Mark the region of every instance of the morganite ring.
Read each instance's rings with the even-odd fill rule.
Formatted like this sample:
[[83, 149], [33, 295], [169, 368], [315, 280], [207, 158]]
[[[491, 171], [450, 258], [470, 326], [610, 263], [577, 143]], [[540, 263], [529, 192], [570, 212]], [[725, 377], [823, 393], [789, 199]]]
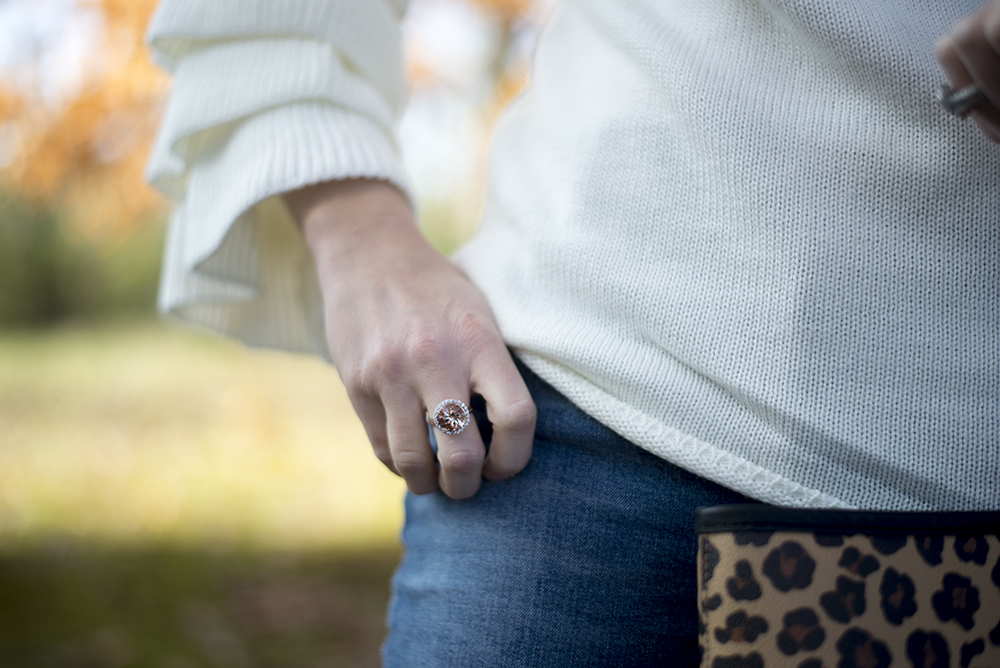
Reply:
[[432, 417], [428, 417], [427, 422], [447, 435], [458, 435], [470, 424], [470, 412], [465, 403], [457, 399], [448, 399], [439, 403], [435, 409]]

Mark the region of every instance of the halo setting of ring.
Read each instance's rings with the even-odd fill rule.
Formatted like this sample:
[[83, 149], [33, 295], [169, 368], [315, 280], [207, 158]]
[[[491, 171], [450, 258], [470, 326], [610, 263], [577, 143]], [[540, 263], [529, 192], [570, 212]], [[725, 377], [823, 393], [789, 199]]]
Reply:
[[457, 399], [447, 399], [438, 404], [433, 413], [433, 418], [428, 420], [431, 424], [445, 434], [452, 435], [460, 434], [470, 424], [470, 412], [465, 403]]

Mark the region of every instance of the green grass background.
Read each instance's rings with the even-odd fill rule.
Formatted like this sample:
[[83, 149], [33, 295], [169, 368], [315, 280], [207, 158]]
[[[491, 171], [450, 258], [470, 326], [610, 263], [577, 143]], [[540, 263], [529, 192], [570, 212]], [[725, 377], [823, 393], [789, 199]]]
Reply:
[[[377, 667], [391, 574], [400, 557], [403, 484], [376, 460], [335, 370], [318, 359], [246, 348], [232, 341], [160, 321], [153, 312], [164, 232], [163, 219], [143, 223], [128, 235], [87, 236], [66, 228], [57, 209], [33, 209], [0, 188], [0, 668], [269, 668]], [[449, 254], [473, 231], [446, 205], [423, 206], [422, 227], [433, 244]]]
[[0, 333], [0, 666], [374, 666], [383, 634], [389, 575], [400, 555], [397, 540], [403, 485], [375, 460], [334, 370], [318, 360], [245, 348], [233, 342], [152, 321], [127, 321]]
[[[404, 485], [376, 460], [335, 370], [318, 359], [246, 348], [232, 341], [160, 321], [153, 312], [164, 234], [163, 219], [143, 223], [127, 235], [86, 236], [66, 227], [57, 209], [33, 209], [0, 188], [0, 668], [269, 668], [377, 667], [391, 574], [399, 559]], [[423, 206], [422, 228], [433, 244], [448, 254], [473, 232], [447, 205]]]

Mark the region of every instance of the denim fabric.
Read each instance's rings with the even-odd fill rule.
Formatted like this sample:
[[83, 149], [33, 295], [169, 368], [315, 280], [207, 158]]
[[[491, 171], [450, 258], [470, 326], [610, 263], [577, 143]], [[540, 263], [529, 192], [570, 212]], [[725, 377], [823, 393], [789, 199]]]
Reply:
[[[615, 666], [698, 666], [694, 513], [695, 506], [751, 502], [748, 498], [691, 474], [635, 446], [592, 419], [522, 366], [521, 370], [539, 410], [533, 457], [524, 472], [503, 483], [486, 482], [474, 498], [455, 502], [442, 494], [406, 497], [405, 556], [395, 576], [383, 661], [388, 668]], [[472, 407], [486, 439], [490, 431], [481, 403]]]

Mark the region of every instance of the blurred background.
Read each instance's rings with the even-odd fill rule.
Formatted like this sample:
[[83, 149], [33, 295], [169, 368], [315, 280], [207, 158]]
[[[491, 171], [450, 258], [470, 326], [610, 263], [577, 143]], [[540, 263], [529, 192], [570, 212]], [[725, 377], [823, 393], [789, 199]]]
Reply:
[[[144, 163], [169, 89], [169, 79], [152, 65], [142, 39], [156, 0], [0, 0], [0, 666], [301, 667], [377, 666], [391, 571], [398, 560], [403, 485], [375, 460], [334, 370], [318, 360], [258, 350], [159, 321], [154, 306], [167, 210], [164, 201], [142, 181]], [[449, 254], [474, 232], [481, 204], [485, 153], [497, 113], [528, 84], [530, 51], [553, 0], [413, 0], [404, 26], [412, 102], [400, 128], [405, 160], [416, 185], [422, 227], [438, 248]]]

